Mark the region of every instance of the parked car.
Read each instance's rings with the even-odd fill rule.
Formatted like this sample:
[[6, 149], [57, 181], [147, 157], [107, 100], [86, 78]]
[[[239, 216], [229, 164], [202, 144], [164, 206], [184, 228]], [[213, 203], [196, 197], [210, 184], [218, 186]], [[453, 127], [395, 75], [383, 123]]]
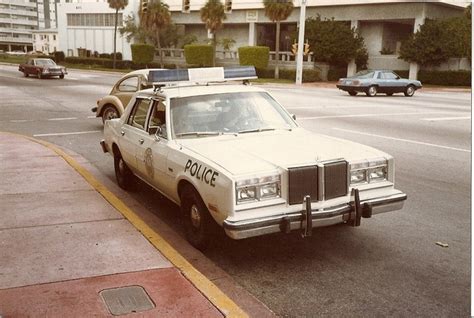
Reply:
[[123, 76], [113, 87], [109, 95], [97, 100], [97, 105], [91, 109], [96, 115], [96, 117], [101, 117], [103, 122], [107, 120], [120, 117], [123, 113], [133, 95], [139, 90], [151, 87], [148, 82], [148, 74], [150, 70], [158, 70], [156, 69], [142, 69], [133, 71]]
[[254, 67], [228, 69], [216, 68], [181, 70], [150, 71], [149, 78], [156, 87], [136, 92], [120, 118], [105, 121], [102, 149], [113, 156], [117, 184], [124, 189], [131, 189], [137, 176], [182, 208], [187, 239], [197, 248], [205, 247], [214, 231], [221, 226], [230, 238], [239, 239], [279, 232], [301, 231], [306, 236], [311, 235], [312, 228], [342, 223], [359, 226], [362, 217], [369, 218], [374, 214], [401, 209], [408, 196], [394, 187], [395, 166], [393, 157], [379, 150], [349, 141], [313, 133], [301, 128], [290, 114], [264, 89], [248, 85], [215, 83], [230, 80], [256, 78]]
[[56, 64], [52, 59], [46, 58], [31, 58], [27, 60], [27, 62], [19, 65], [19, 71], [23, 73], [26, 78], [30, 75], [34, 75], [41, 79], [47, 77], [57, 76], [62, 80], [67, 73], [67, 69], [64, 67]]
[[359, 92], [364, 92], [368, 96], [372, 97], [379, 93], [384, 93], [390, 96], [396, 93], [404, 93], [404, 95], [410, 97], [414, 95], [415, 91], [422, 88], [421, 82], [416, 80], [403, 79], [391, 70], [365, 70], [360, 72], [359, 72], [353, 76], [339, 79], [337, 86], [340, 90], [347, 91], [351, 96], [355, 96]]

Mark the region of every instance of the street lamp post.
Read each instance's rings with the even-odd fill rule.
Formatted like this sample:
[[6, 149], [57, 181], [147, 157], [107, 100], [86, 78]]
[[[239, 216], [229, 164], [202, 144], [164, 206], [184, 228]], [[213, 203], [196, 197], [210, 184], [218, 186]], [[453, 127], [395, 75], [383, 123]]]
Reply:
[[305, 22], [306, 0], [301, 0], [300, 13], [299, 27], [298, 44], [296, 64], [296, 82], [297, 86], [302, 84], [303, 67], [303, 58], [304, 42]]

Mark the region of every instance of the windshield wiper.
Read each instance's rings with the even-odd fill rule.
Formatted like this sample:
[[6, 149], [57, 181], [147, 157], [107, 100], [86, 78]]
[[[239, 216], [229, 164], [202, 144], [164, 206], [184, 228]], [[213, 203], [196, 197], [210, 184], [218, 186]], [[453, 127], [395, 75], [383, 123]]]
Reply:
[[191, 136], [198, 136], [196, 137], [205, 136], [217, 136], [227, 134], [232, 134], [234, 133], [218, 132], [185, 132], [187, 133], [182, 133], [176, 134], [176, 137]]
[[261, 128], [253, 129], [244, 130], [237, 132], [240, 134], [246, 133], [259, 132], [269, 131], [273, 131], [278, 129], [279, 130], [287, 130], [291, 131], [291, 128], [287, 127], [289, 128], [276, 128], [269, 127], [265, 128]]

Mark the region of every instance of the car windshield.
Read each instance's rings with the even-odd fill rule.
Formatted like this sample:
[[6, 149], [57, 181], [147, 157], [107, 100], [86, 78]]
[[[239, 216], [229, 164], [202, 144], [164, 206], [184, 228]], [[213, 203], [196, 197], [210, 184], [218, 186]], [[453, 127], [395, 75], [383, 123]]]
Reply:
[[230, 133], [237, 134], [252, 133], [273, 130], [290, 130], [296, 126], [294, 122], [281, 106], [268, 94], [264, 92], [241, 92], [239, 93], [229, 93], [173, 98], [170, 103], [172, 130], [173, 136], [177, 138], [183, 138], [213, 136]]
[[364, 70], [355, 74], [352, 78], [373, 78], [374, 74], [374, 72], [372, 71]]
[[50, 59], [39, 59], [35, 61], [36, 65], [41, 66], [54, 66], [56, 65], [54, 61]]

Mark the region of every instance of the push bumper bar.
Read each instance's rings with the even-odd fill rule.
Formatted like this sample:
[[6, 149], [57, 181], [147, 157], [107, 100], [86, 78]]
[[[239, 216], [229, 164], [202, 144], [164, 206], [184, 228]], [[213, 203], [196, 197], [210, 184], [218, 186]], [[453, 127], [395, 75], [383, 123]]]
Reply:
[[311, 236], [312, 228], [332, 225], [340, 223], [347, 223], [353, 226], [359, 226], [361, 223], [361, 218], [369, 218], [375, 214], [402, 209], [407, 196], [405, 193], [400, 193], [378, 198], [370, 199], [362, 201], [359, 197], [359, 190], [353, 189], [351, 195], [351, 203], [328, 208], [315, 210], [311, 208], [311, 200], [309, 196], [305, 197], [305, 202], [301, 211], [287, 214], [283, 213], [274, 216], [254, 219], [233, 221], [228, 219], [223, 222], [223, 226], [227, 235], [234, 239], [239, 239], [279, 232], [289, 233], [291, 230], [302, 229], [302, 236]]

